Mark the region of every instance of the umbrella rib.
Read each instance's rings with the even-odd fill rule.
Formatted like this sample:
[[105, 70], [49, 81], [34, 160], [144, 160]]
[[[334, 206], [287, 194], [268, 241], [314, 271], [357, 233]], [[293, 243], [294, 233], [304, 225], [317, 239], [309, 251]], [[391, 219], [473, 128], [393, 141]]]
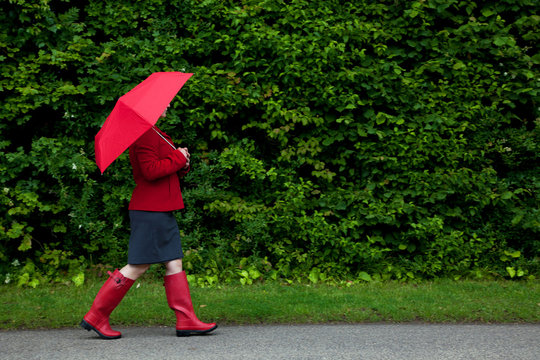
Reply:
[[153, 130], [164, 140], [174, 149], [176, 150], [176, 147], [172, 144], [161, 134], [154, 128], [156, 127], [152, 127]]

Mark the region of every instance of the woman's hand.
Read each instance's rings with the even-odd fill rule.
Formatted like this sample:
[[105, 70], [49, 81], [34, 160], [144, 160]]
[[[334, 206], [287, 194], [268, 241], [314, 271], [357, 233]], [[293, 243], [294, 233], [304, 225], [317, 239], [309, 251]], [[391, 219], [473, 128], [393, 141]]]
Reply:
[[186, 164], [184, 168], [185, 168], [189, 167], [190, 163], [190, 154], [187, 147], [185, 148], [180, 148], [180, 147], [176, 149], [181, 152], [184, 156], [186, 159]]

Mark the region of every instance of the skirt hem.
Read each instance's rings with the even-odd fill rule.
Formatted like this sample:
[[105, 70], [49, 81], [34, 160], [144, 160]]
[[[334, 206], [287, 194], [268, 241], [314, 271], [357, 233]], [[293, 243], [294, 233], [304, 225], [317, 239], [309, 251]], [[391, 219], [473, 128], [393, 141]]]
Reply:
[[159, 264], [164, 263], [175, 260], [179, 259], [183, 259], [183, 257], [178, 257], [179, 256], [172, 258], [172, 259], [156, 261], [154, 260], [150, 262], [138, 261], [129, 261], [129, 258], [128, 260], [128, 264], [131, 265], [146, 265], [151, 264], [149, 265], [155, 264]]

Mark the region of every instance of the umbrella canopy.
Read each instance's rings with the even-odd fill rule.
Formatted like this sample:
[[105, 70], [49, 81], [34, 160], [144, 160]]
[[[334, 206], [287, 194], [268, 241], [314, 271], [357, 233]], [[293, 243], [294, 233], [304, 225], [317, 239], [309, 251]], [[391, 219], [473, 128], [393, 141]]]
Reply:
[[152, 74], [146, 79], [120, 98], [95, 138], [95, 152], [96, 162], [102, 174], [110, 164], [143, 134], [153, 126], [177, 93], [185, 83], [193, 74], [177, 72], [158, 72]]

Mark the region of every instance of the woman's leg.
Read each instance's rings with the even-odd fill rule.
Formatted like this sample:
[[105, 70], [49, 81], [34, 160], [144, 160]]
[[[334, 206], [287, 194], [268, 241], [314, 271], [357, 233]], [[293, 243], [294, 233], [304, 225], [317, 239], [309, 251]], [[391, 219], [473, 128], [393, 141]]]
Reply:
[[166, 276], [169, 275], [171, 275], [182, 272], [183, 268], [182, 267], [182, 259], [178, 259], [170, 261], [166, 263], [165, 262], [166, 270]]
[[125, 277], [130, 278], [128, 279], [136, 280], [148, 270], [150, 266], [150, 264], [141, 264], [137, 265], [127, 264], [127, 265], [123, 267], [120, 271]]
[[169, 307], [175, 312], [177, 319], [176, 329], [177, 331], [177, 336], [187, 336], [208, 333], [217, 328], [216, 323], [206, 323], [199, 321], [194, 311], [190, 294], [189, 287], [186, 275], [182, 268], [182, 260], [178, 259], [166, 263], [166, 274], [164, 278], [164, 284]]
[[105, 339], [116, 339], [121, 337], [121, 333], [111, 329], [109, 322], [109, 317], [111, 313], [119, 304], [136, 279], [144, 273], [151, 265], [127, 265], [120, 271], [116, 269], [113, 273], [109, 272], [109, 277], [97, 294], [89, 311], [82, 319], [81, 326], [88, 330], [93, 330], [101, 337]]

